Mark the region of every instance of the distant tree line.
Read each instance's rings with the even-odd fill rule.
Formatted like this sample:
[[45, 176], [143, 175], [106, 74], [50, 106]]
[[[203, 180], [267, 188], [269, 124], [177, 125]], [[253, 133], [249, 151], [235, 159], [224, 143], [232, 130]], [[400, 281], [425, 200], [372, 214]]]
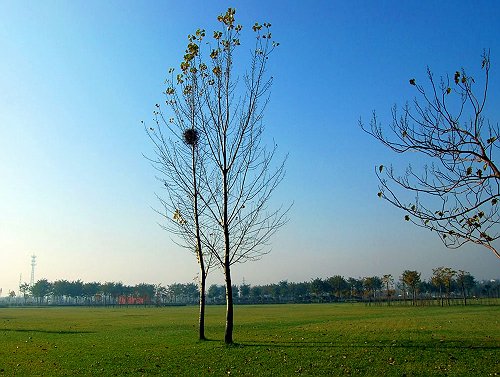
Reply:
[[[463, 271], [456, 272], [449, 268], [441, 267], [433, 270], [433, 275], [428, 281], [421, 280], [419, 272], [407, 270], [396, 280], [390, 275], [356, 278], [337, 275], [324, 279], [316, 278], [310, 281], [300, 283], [284, 281], [272, 284], [252, 286], [246, 283], [233, 288], [235, 302], [241, 304], [288, 303], [358, 302], [385, 304], [426, 305], [449, 305], [453, 304], [468, 305], [470, 299], [483, 303], [499, 303], [495, 299], [500, 297], [500, 282], [495, 280], [478, 282], [472, 275]], [[208, 289], [208, 304], [224, 304], [224, 286], [212, 285]]]
[[[155, 298], [159, 293], [161, 286], [153, 284], [141, 283], [134, 286], [126, 285], [120, 282], [108, 282], [104, 283], [94, 282], [85, 283], [80, 280], [73, 281], [61, 280], [50, 282], [46, 279], [40, 279], [32, 286], [26, 283], [22, 284], [19, 288], [19, 293], [21, 297], [21, 301], [26, 304], [47, 305], [45, 304], [60, 305], [121, 305], [140, 304], [149, 305], [153, 303]], [[196, 288], [196, 284], [192, 284]]]
[[[277, 283], [253, 286], [249, 284], [233, 285], [232, 293], [234, 302], [238, 304], [293, 303], [348, 302], [364, 302], [368, 304], [442, 305], [461, 304], [466, 305], [472, 300], [483, 303], [499, 301], [492, 300], [500, 297], [500, 281], [493, 280], [478, 282], [469, 272], [457, 271], [447, 267], [434, 268], [430, 279], [422, 280], [420, 271], [406, 270], [396, 279], [391, 275], [375, 276], [357, 278], [335, 275], [324, 279], [317, 278], [304, 282], [289, 282], [284, 280]], [[61, 280], [50, 282], [46, 279], [40, 279], [32, 286], [26, 283], [20, 285], [18, 297], [12, 290], [7, 299], [11, 304], [26, 305], [98, 305], [102, 306], [155, 305], [159, 306], [170, 305], [193, 305], [199, 303], [199, 292], [198, 285], [194, 283], [176, 283], [168, 285], [142, 283], [132, 286], [117, 282], [89, 282]], [[207, 304], [224, 304], [226, 300], [225, 285], [212, 284], [207, 290]]]

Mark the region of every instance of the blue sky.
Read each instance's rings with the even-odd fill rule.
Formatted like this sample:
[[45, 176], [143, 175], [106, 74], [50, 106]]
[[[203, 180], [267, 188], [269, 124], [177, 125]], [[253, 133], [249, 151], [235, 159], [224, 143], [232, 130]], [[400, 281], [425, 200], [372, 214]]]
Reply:
[[[36, 278], [94, 281], [153, 282], [166, 284], [191, 281], [197, 273], [196, 260], [187, 252], [175, 246], [157, 223], [160, 219], [151, 208], [159, 208], [154, 193], [161, 191], [154, 171], [142, 155], [153, 152], [139, 121], [151, 121], [154, 104], [161, 101], [168, 68], [177, 65], [183, 54], [187, 35], [198, 28], [216, 29], [216, 16], [231, 6], [236, 8], [238, 22], [249, 28], [256, 20], [272, 22], [274, 38], [281, 43], [268, 68], [275, 79], [265, 119], [268, 139], [275, 138], [281, 153], [290, 153], [286, 179], [275, 195], [276, 202], [295, 202], [288, 225], [275, 237], [271, 253], [259, 261], [234, 267], [234, 282], [256, 284], [282, 280], [301, 281], [338, 274], [357, 277], [390, 273], [398, 277], [404, 269], [418, 269], [426, 278], [434, 267], [446, 266], [469, 271], [478, 278], [500, 277], [500, 262], [487, 250], [472, 246], [455, 251], [447, 250], [434, 235], [402, 221], [404, 215], [377, 198], [378, 187], [373, 167], [380, 163], [404, 167], [404, 161], [390, 153], [359, 129], [358, 119], [368, 121], [375, 108], [383, 120], [389, 120], [391, 105], [413, 100], [414, 93], [407, 79], [424, 80], [428, 64], [438, 77], [463, 67], [479, 75], [483, 48], [490, 48], [492, 63], [488, 114], [495, 123], [499, 121], [500, 79], [500, 3], [493, 1], [463, 2], [400, 1], [360, 2], [320, 1], [197, 1], [143, 2], [121, 1], [0, 1], [0, 288], [17, 290], [20, 273], [24, 282], [30, 279], [30, 254], [37, 254]], [[220, 272], [214, 272], [209, 282], [221, 282]]]

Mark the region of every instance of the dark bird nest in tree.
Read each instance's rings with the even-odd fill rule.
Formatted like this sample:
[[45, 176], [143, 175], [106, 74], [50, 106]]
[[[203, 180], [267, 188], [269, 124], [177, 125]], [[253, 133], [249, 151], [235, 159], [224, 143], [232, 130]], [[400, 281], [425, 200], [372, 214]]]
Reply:
[[183, 136], [185, 143], [191, 146], [195, 146], [198, 142], [199, 138], [199, 135], [197, 130], [193, 128], [188, 128], [183, 132]]

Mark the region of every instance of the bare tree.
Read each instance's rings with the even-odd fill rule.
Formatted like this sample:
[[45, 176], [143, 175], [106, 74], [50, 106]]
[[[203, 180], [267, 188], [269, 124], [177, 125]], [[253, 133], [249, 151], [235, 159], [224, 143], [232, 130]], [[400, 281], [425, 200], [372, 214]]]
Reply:
[[[182, 241], [181, 245], [195, 253], [199, 266], [199, 339], [204, 341], [206, 292], [206, 277], [214, 261], [212, 253], [204, 254], [200, 221], [204, 207], [200, 202], [200, 184], [201, 180], [200, 176], [203, 172], [203, 155], [200, 151], [199, 123], [201, 119], [198, 115], [202, 108], [202, 104], [199, 100], [197, 88], [198, 84], [198, 76], [195, 72], [186, 72], [186, 77], [182, 80], [176, 80], [173, 75], [166, 80], [167, 88], [165, 94], [168, 98], [166, 103], [173, 116], [167, 119], [157, 103], [154, 113], [155, 128], [146, 128], [149, 137], [153, 144], [156, 158], [150, 160], [160, 174], [158, 178], [162, 181], [167, 193], [166, 198], [158, 196], [164, 208], [159, 213], [168, 220], [162, 227], [173, 234], [179, 236]], [[194, 47], [193, 41], [197, 40], [201, 41], [205, 32], [199, 29], [195, 34], [188, 37], [189, 42], [186, 54]], [[173, 91], [173, 86], [177, 82], [180, 90]], [[174, 73], [172, 68], [169, 73]], [[214, 244], [209, 245], [213, 248]]]
[[[431, 161], [431, 165], [424, 165], [422, 171], [418, 172], [410, 165], [402, 176], [396, 174], [392, 166], [386, 169], [381, 165], [375, 169], [381, 186], [378, 196], [406, 212], [405, 219], [419, 226], [436, 232], [447, 247], [457, 248], [468, 242], [484, 246], [500, 258], [500, 254], [494, 242], [500, 237], [498, 226], [500, 219], [498, 200], [500, 193], [500, 171], [497, 165], [499, 142], [499, 127], [485, 118], [484, 114], [487, 97], [490, 69], [490, 53], [485, 51], [482, 57], [483, 82], [480, 88], [476, 88], [476, 79], [466, 73], [464, 69], [455, 72], [453, 78], [445, 77], [437, 84], [429, 67], [427, 71], [429, 84], [427, 88], [412, 79], [408, 82], [417, 90], [420, 99], [414, 99], [413, 106], [407, 105], [400, 111], [395, 105], [392, 110], [392, 124], [386, 129], [381, 126], [374, 111], [369, 129], [360, 121], [361, 128], [392, 150], [398, 153], [416, 152]], [[414, 197], [409, 199], [404, 195], [409, 193]]]
[[[255, 23], [252, 28], [256, 35], [255, 43], [250, 53], [250, 66], [241, 81], [234, 67], [240, 56], [236, 52], [240, 42], [242, 26], [235, 23], [235, 9], [229, 8], [227, 12], [217, 17], [222, 27], [220, 31], [215, 31], [210, 42], [204, 43], [205, 31], [199, 30], [189, 37], [189, 42], [178, 75], [172, 70], [166, 93], [167, 103], [174, 112], [174, 116], [169, 119], [158, 109], [157, 113], [164, 123], [177, 125], [179, 129], [194, 129], [198, 132], [197, 152], [198, 164], [192, 163], [197, 172], [190, 181], [177, 171], [187, 164], [188, 158], [176, 152], [175, 141], [171, 141], [166, 152], [169, 171], [174, 171], [175, 178], [184, 177], [182, 185], [175, 183], [167, 189], [170, 197], [165, 209], [175, 212], [184, 224], [196, 224], [196, 211], [199, 223], [187, 233], [186, 242], [199, 238], [196, 248], [205, 250], [198, 256], [210, 255], [222, 270], [225, 278], [227, 310], [226, 314], [225, 343], [233, 343], [233, 288], [230, 269], [233, 264], [258, 259], [268, 252], [270, 239], [286, 221], [287, 208], [270, 209], [271, 196], [283, 178], [285, 159], [275, 165], [276, 144], [269, 150], [262, 143], [264, 129], [263, 114], [267, 104], [272, 78], [266, 75], [266, 67], [269, 56], [278, 44], [273, 42], [270, 30], [271, 25]], [[177, 210], [177, 203], [182, 203], [183, 209], [195, 217], [186, 221], [183, 212]], [[175, 227], [171, 230], [182, 236], [186, 236], [185, 227]], [[198, 211], [193, 207], [194, 199], [186, 202], [186, 198], [198, 198]], [[179, 107], [179, 102], [188, 103], [187, 108]], [[163, 170], [164, 160], [159, 164]]]

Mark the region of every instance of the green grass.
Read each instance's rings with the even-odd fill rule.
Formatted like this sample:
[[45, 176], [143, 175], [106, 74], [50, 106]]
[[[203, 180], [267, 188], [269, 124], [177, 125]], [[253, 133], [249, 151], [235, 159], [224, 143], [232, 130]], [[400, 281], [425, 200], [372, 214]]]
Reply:
[[449, 307], [369, 307], [357, 304], [323, 304], [319, 305], [272, 305], [235, 307], [235, 345], [228, 347], [222, 341], [224, 329], [224, 307], [208, 307], [206, 333], [210, 340], [202, 342], [197, 340], [197, 307], [135, 308], [15, 308], [0, 309], [0, 376], [132, 375], [193, 376], [300, 376], [340, 375], [395, 376], [484, 376], [500, 375], [500, 341], [499, 306]]

